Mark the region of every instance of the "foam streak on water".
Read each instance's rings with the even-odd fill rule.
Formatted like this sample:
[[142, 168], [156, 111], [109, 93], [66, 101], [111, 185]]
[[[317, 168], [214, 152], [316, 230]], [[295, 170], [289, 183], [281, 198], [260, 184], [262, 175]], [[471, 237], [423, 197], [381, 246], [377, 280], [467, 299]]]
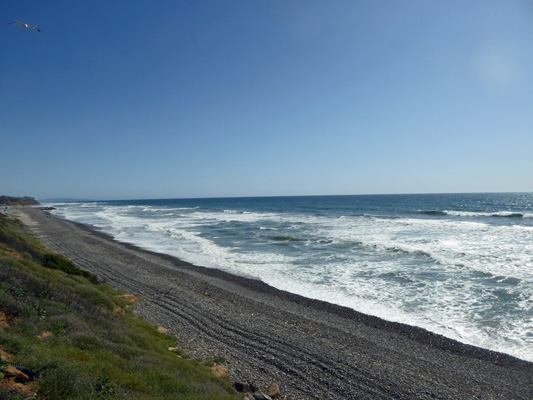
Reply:
[[172, 255], [193, 263], [259, 279], [277, 288], [342, 305], [390, 320], [420, 326], [463, 342], [511, 354], [533, 362], [533, 194], [466, 194], [460, 195], [346, 196], [315, 197], [128, 201], [59, 203], [54, 205], [58, 216], [91, 225], [114, 236], [118, 240], [135, 244], [144, 248]]

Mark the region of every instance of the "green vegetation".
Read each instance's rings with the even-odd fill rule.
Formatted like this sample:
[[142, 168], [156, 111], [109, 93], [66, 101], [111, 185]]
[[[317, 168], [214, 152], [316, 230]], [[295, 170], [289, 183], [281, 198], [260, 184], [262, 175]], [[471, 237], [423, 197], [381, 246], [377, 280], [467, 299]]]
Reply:
[[43, 255], [42, 259], [42, 263], [43, 267], [47, 268], [60, 270], [66, 272], [67, 274], [78, 275], [82, 276], [86, 278], [92, 283], [97, 284], [98, 280], [96, 276], [87, 271], [79, 269], [74, 265], [72, 261], [60, 255], [56, 254], [49, 253]]
[[6, 361], [0, 358], [0, 380], [4, 378], [4, 373], [8, 365]]
[[[240, 398], [232, 388], [229, 380], [214, 377], [208, 366], [224, 358], [216, 358], [205, 361], [191, 361], [179, 350], [169, 351], [177, 345], [174, 337], [159, 332], [156, 327], [136, 316], [128, 308], [129, 302], [121, 297], [121, 292], [97, 281], [95, 276], [76, 267], [70, 260], [48, 251], [31, 235], [24, 232], [24, 227], [18, 222], [0, 214], [0, 347], [2, 356], [32, 372], [32, 384], [37, 393], [37, 398], [56, 399], [228, 399]], [[4, 385], [0, 389], [0, 399], [24, 399], [23, 395], [10, 392]], [[0, 373], [2, 378], [6, 365], [5, 360], [0, 359]]]
[[0, 205], [6, 205], [10, 206], [15, 205], [36, 205], [40, 204], [38, 201], [31, 197], [26, 196], [22, 197], [16, 197], [8, 196], [2, 195], [4, 196], [0, 196]]

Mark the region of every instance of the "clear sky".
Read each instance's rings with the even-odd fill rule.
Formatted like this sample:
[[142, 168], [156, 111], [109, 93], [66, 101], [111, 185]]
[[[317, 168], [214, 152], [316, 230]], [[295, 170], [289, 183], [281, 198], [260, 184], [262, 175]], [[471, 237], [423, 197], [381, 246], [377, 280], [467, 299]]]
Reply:
[[[3, 0], [0, 15], [0, 195], [110, 199], [294, 195], [508, 191], [533, 191], [533, 4], [532, 0], [281, 1], [277, 0], [139, 1]], [[42, 32], [7, 23], [16, 20], [38, 26]]]

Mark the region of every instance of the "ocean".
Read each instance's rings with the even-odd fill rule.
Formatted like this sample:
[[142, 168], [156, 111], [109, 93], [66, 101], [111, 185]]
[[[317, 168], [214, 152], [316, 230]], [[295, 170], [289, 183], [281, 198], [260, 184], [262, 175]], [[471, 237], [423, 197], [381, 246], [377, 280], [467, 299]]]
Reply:
[[377, 195], [145, 200], [50, 203], [56, 216], [85, 224], [113, 236], [116, 240], [133, 244], [146, 249], [174, 256], [197, 265], [221, 269], [234, 274], [255, 278], [282, 290], [344, 306], [389, 320], [421, 327], [465, 343], [509, 354], [533, 362], [533, 193]]

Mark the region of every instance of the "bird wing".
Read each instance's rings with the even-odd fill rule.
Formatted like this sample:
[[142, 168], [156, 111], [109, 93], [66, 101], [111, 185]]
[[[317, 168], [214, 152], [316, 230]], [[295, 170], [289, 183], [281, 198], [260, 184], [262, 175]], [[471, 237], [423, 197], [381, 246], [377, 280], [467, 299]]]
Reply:
[[14, 22], [9, 23], [12, 24], [18, 24], [23, 27], [24, 27], [25, 29], [26, 25], [18, 21], [14, 21]]
[[35, 29], [39, 32], [42, 32], [34, 25], [29, 25], [27, 26]]

